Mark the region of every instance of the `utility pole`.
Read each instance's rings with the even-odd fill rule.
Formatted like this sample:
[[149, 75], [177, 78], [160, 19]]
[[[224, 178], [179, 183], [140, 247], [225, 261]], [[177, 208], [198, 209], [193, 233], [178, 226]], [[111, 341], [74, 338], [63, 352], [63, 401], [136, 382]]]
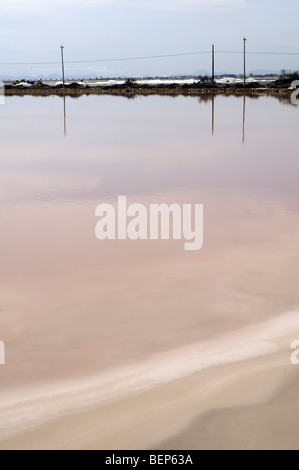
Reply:
[[62, 69], [63, 85], [63, 90], [65, 86], [65, 76], [64, 61], [64, 46], [61, 46], [61, 55], [62, 65]]
[[246, 42], [247, 40], [244, 36], [243, 42], [244, 40], [244, 88], [246, 85]]
[[213, 43], [212, 48], [212, 83], [214, 86], [215, 80], [215, 47]]

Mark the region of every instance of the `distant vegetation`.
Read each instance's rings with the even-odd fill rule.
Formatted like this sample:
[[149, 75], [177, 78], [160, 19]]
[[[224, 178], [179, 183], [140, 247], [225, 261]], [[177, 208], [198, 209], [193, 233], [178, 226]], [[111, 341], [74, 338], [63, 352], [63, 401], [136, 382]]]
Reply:
[[23, 81], [17, 81], [10, 84], [6, 85], [6, 95], [25, 95], [46, 96], [55, 95], [62, 96], [66, 95], [75, 97], [85, 94], [108, 94], [123, 95], [129, 97], [140, 94], [141, 95], [157, 94], [178, 96], [179, 95], [200, 95], [209, 94], [240, 95], [244, 94], [251, 95], [262, 95], [284, 93], [290, 93], [289, 89], [294, 81], [299, 80], [299, 74], [295, 73], [290, 75], [284, 76], [268, 84], [251, 81], [244, 84], [241, 79], [237, 82], [221, 83], [213, 82], [210, 76], [201, 76], [193, 81], [184, 83], [179, 81], [183, 79], [177, 79], [177, 82], [166, 81], [160, 83], [156, 81], [152, 83], [149, 81], [143, 83], [133, 78], [126, 79], [119, 83], [115, 82], [102, 84], [100, 83], [86, 83], [73, 81], [64, 85], [60, 81], [56, 84], [49, 84], [42, 81], [33, 82]]
[[292, 74], [280, 77], [280, 78], [273, 83], [273, 85], [274, 87], [289, 88], [292, 84], [294, 81], [299, 80], [299, 73], [297, 72]]

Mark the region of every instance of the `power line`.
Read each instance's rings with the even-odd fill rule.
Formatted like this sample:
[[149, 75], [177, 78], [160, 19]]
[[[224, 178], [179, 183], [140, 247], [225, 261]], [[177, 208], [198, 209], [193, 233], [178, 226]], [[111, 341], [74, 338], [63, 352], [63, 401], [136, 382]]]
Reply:
[[[176, 57], [210, 54], [212, 51], [197, 51], [195, 52], [181, 53], [146, 56], [130, 57], [118, 58], [104, 59], [84, 60], [66, 61], [65, 64], [78, 64], [89, 63], [112, 62], [124, 61], [143, 60]], [[60, 65], [61, 62], [53, 61], [51, 62], [12, 62], [0, 63], [0, 66], [19, 65]], [[246, 54], [255, 55], [281, 55], [298, 56], [299, 52], [275, 52], [253, 51], [247, 51]], [[243, 51], [216, 51], [215, 49], [215, 54], [243, 54]]]
[[[100, 59], [90, 60], [86, 60], [66, 61], [65, 64], [91, 63], [102, 62], [126, 61], [137, 60], [153, 59], [158, 58], [164, 58], [171, 57], [186, 56], [204, 54], [210, 54], [210, 51], [203, 51], [199, 52], [194, 52], [174, 54], [157, 55], [151, 56], [128, 57], [124, 58]], [[0, 65], [56, 65], [61, 63], [59, 62], [18, 62], [20, 63], [14, 62], [16, 63], [0, 63]]]
[[135, 57], [125, 58], [104, 59], [103, 59], [88, 61], [71, 61], [66, 63], [74, 64], [79, 63], [100, 62], [108, 62], [121, 61], [142, 60], [160, 58], [174, 57], [185, 56], [195, 55], [206, 54], [210, 54], [210, 51], [203, 51], [199, 52], [192, 52], [186, 53], [170, 54], [164, 55], [146, 56]]
[[[293, 56], [299, 55], [299, 52], [272, 52], [254, 51], [247, 51], [246, 54], [257, 55], [295, 55]], [[243, 51], [215, 51], [215, 53], [228, 54], [243, 54]]]

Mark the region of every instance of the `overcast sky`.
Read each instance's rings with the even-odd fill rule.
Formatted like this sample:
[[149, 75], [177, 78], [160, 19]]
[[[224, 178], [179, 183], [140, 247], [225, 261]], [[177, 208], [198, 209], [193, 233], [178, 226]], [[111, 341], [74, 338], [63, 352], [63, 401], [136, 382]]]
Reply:
[[[55, 62], [60, 60], [60, 46], [65, 45], [65, 61], [107, 59], [184, 53], [210, 50], [212, 42], [218, 50], [242, 51], [242, 38], [246, 35], [248, 51], [299, 52], [299, 39], [298, 28], [299, 0], [112, 0], [0, 0], [0, 76], [11, 75], [30, 75], [36, 77], [54, 74], [61, 75], [59, 65], [1, 65], [7, 62]], [[71, 77], [80, 74], [87, 77], [92, 74], [100, 76], [148, 76], [182, 74], [191, 74], [201, 70], [210, 70], [210, 55], [192, 55], [185, 57], [159, 58], [150, 60], [105, 62], [66, 65], [67, 75]], [[248, 70], [267, 69], [299, 69], [299, 56], [261, 56], [249, 55], [248, 60]], [[216, 71], [238, 73], [242, 72], [242, 55], [217, 54]]]

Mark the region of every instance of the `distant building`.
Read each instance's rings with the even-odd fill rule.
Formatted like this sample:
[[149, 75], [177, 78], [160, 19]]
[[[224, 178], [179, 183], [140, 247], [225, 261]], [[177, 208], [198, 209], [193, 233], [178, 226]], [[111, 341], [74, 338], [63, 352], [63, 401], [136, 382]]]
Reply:
[[286, 76], [287, 72], [285, 69], [282, 69], [281, 72], [281, 76]]

